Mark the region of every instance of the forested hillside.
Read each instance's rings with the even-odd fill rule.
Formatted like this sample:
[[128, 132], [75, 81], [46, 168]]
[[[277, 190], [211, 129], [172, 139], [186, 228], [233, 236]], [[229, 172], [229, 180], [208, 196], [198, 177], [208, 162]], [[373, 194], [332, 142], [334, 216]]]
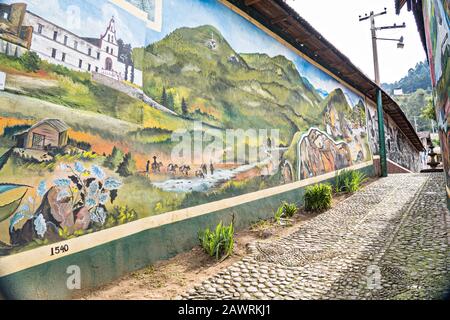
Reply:
[[410, 69], [407, 75], [400, 80], [394, 83], [388, 84], [383, 82], [382, 86], [387, 92], [392, 94], [394, 89], [402, 89], [404, 94], [409, 94], [414, 92], [419, 89], [431, 90], [431, 83], [430, 72], [429, 67], [426, 61], [417, 63], [415, 67]]
[[[423, 109], [426, 108], [432, 98], [431, 93], [431, 86], [430, 71], [427, 62], [421, 62], [416, 64], [415, 68], [411, 68], [406, 76], [394, 83], [388, 84], [382, 84], [383, 89], [393, 96], [394, 100], [399, 104], [401, 108], [405, 113], [407, 117], [414, 127], [417, 126], [417, 131], [432, 131], [432, 125], [431, 120], [422, 116]], [[394, 90], [399, 89], [403, 90], [403, 95], [394, 95]]]

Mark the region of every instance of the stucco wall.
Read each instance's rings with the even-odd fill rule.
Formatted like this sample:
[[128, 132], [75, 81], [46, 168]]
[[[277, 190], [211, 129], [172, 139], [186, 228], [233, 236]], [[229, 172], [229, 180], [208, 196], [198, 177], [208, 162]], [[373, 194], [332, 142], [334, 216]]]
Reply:
[[441, 144], [441, 148], [447, 179], [447, 185], [448, 205], [450, 209], [450, 173], [449, 128], [448, 124], [450, 109], [450, 102], [449, 98], [450, 90], [450, 5], [449, 1], [443, 0], [423, 0], [423, 12], [425, 27], [427, 54], [430, 66], [433, 89], [433, 97], [439, 129], [439, 133]]
[[[148, 27], [147, 14], [102, 0], [76, 0], [75, 4], [81, 23], [74, 25], [61, 18], [66, 12], [27, 0], [28, 11], [82, 37], [97, 37], [98, 26], [108, 25], [112, 12], [124, 44], [133, 50], [129, 57], [138, 70], [143, 70], [143, 100], [137, 93], [140, 89], [126, 89], [122, 82], [54, 66], [55, 61], [25, 63], [5, 56], [0, 69], [7, 72], [6, 92], [0, 92], [0, 112], [6, 116], [0, 120], [0, 132], [16, 132], [45, 118], [56, 118], [67, 123], [71, 145], [52, 157], [51, 163], [35, 163], [17, 153], [3, 159], [0, 175], [0, 272], [2, 289], [7, 297], [64, 297], [71, 294], [60, 281], [66, 276], [61, 268], [68, 263], [83, 266], [86, 286], [98, 285], [159, 259], [165, 258], [196, 245], [198, 230], [213, 225], [235, 213], [241, 229], [258, 219], [270, 217], [281, 200], [302, 202], [302, 190], [308, 184], [331, 180], [338, 170], [353, 168], [372, 174], [372, 154], [366, 120], [366, 97], [329, 72], [224, 1], [208, 0], [164, 1], [161, 29]], [[401, 161], [409, 152], [400, 138], [394, 137], [399, 150], [393, 148], [392, 155], [402, 152]], [[35, 272], [41, 272], [33, 287], [23, 286], [22, 279], [30, 279]], [[7, 148], [14, 148], [14, 140], [5, 133], [0, 138]]]
[[[421, 169], [420, 153], [416, 149], [406, 137], [395, 123], [390, 116], [385, 114], [384, 122], [385, 126], [386, 150], [388, 159], [413, 172], [419, 172]], [[371, 145], [371, 149], [374, 150], [374, 154], [379, 154], [379, 146], [378, 123], [377, 111], [376, 106], [372, 103], [368, 103], [368, 128], [369, 140]]]

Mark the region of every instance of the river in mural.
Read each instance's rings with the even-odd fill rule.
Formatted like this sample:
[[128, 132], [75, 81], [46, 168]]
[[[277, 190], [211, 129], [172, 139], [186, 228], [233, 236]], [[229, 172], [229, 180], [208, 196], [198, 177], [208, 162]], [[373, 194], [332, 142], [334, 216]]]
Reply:
[[[142, 218], [248, 193], [319, 175], [368, 161], [372, 159], [366, 127], [366, 100], [216, 0], [125, 1], [89, 0], [10, 1], [0, 0], [0, 71], [6, 74], [6, 88], [0, 95], [0, 255], [6, 255], [113, 227]], [[267, 136], [251, 136], [221, 151], [174, 159], [172, 153], [178, 142], [172, 138], [182, 131], [202, 147], [208, 144], [207, 133], [219, 136], [231, 129], [270, 132]], [[244, 146], [246, 157], [235, 155], [235, 150]], [[231, 152], [233, 161], [223, 155]]]

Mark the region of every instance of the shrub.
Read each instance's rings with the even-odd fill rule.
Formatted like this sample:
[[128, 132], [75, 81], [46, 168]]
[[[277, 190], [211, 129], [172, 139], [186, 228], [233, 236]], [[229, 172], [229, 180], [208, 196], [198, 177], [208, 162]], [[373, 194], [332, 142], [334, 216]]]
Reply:
[[204, 231], [199, 233], [199, 240], [202, 247], [205, 251], [208, 254], [212, 257], [215, 257], [218, 261], [221, 257], [225, 258], [231, 255], [233, 251], [234, 245], [234, 227], [232, 222], [229, 226], [224, 226], [222, 222], [217, 225], [217, 226], [213, 232], [208, 228]]
[[116, 206], [113, 211], [107, 215], [106, 220], [105, 227], [108, 228], [128, 223], [134, 221], [138, 219], [138, 215], [136, 211], [133, 209], [131, 209], [126, 206], [125, 207], [121, 206]]
[[131, 153], [130, 152], [126, 154], [125, 155], [122, 162], [118, 167], [116, 172], [120, 174], [119, 175], [123, 177], [127, 177], [132, 175], [135, 173], [136, 169], [136, 164], [134, 159], [133, 158]]
[[327, 184], [319, 184], [311, 186], [306, 188], [304, 197], [305, 203], [305, 210], [314, 212], [323, 211], [327, 210], [327, 209], [331, 208], [332, 192], [332, 187]]
[[117, 170], [115, 169], [119, 166], [123, 159], [125, 154], [119, 149], [118, 148], [114, 146], [111, 154], [105, 160], [103, 165], [112, 170]]
[[298, 208], [296, 204], [294, 203], [288, 204], [290, 203], [283, 203], [283, 205], [282, 207], [285, 213], [286, 217], [290, 218], [294, 216], [298, 211]]
[[352, 170], [344, 170], [336, 175], [335, 185], [335, 189], [339, 194], [339, 192], [352, 193], [360, 190], [362, 184], [367, 180], [366, 175], [358, 171]]
[[294, 203], [288, 204], [290, 203], [284, 202], [282, 204], [275, 213], [274, 217], [277, 223], [281, 224], [290, 218], [291, 218], [298, 212], [298, 208], [296, 204]]
[[83, 141], [79, 141], [69, 138], [68, 140], [68, 144], [71, 146], [78, 148], [85, 151], [91, 151], [92, 149], [92, 147], [90, 143]]
[[23, 54], [20, 58], [21, 63], [22, 65], [27, 71], [32, 72], [37, 72], [40, 68], [41, 64], [41, 60], [40, 58], [35, 52], [27, 51], [27, 52]]

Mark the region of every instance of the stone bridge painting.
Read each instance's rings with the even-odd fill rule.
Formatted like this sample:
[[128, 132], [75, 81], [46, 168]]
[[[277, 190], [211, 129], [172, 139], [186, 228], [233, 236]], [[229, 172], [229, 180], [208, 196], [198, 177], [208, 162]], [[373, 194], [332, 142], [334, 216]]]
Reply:
[[[273, 38], [216, 0], [193, 0], [163, 1], [162, 10], [155, 17], [151, 8], [161, 8], [161, 1], [127, 1], [137, 7], [133, 12], [106, 0], [73, 0], [68, 7], [67, 1], [0, 0], [0, 71], [6, 73], [6, 88], [0, 94], [0, 255], [9, 255], [59, 241], [78, 237], [140, 219], [227, 198], [246, 194], [334, 171], [372, 160], [366, 125], [366, 105], [363, 97]], [[233, 162], [224, 162], [222, 154], [182, 160], [171, 159], [171, 152], [178, 143], [171, 138], [180, 128], [193, 136], [202, 136], [204, 130], [213, 129], [221, 135], [229, 129], [277, 129], [280, 133], [269, 140], [255, 139], [247, 144], [253, 148], [265, 151]], [[162, 23], [161, 28], [154, 28], [143, 16], [153, 17]], [[68, 12], [79, 12], [72, 22], [64, 18]], [[281, 159], [275, 159], [270, 153], [279, 149]], [[197, 12], [195, 22], [184, 12]], [[147, 14], [133, 15], [143, 9]], [[202, 122], [203, 130], [195, 129]]]

